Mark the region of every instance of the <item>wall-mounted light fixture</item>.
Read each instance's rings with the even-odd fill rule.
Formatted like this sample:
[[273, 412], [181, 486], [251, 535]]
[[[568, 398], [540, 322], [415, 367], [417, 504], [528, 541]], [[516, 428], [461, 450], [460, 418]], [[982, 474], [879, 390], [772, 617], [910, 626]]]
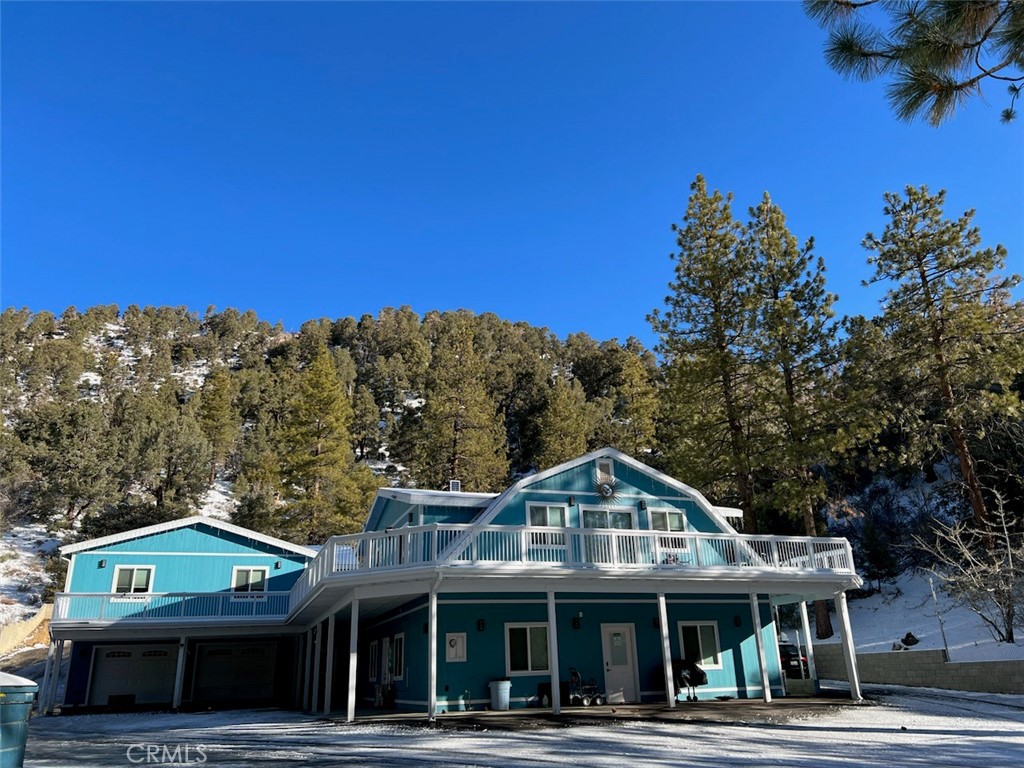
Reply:
[[279, 571], [282, 567], [282, 562], [281, 560], [277, 560], [274, 564], [274, 569]]
[[581, 624], [581, 620], [579, 616], [572, 617], [572, 625], [573, 629], [580, 629]]
[[477, 620], [476, 625], [477, 631], [485, 631], [485, 619], [481, 618]]
[[660, 628], [660, 621], [659, 619], [656, 615], [652, 620], [652, 624], [653, 628], [657, 629]]
[[413, 523], [414, 517], [413, 513], [410, 511], [407, 515], [407, 521], [410, 526]]
[[733, 621], [735, 627], [741, 627], [742, 625], [742, 621], [741, 616], [737, 615], [735, 615]]
[[646, 500], [641, 499], [638, 503], [638, 508], [641, 510], [646, 510], [647, 508], [647, 504]]
[[569, 507], [571, 507], [575, 506], [576, 502], [575, 497], [570, 495], [567, 500], [567, 503]]
[[107, 567], [107, 560], [105, 559], [100, 559], [98, 563], [98, 568], [102, 569]]

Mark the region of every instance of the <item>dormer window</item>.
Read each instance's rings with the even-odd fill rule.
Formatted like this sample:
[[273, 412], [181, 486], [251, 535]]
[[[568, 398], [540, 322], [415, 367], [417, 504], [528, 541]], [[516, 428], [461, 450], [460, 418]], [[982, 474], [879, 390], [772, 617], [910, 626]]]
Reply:
[[598, 482], [609, 482], [614, 481], [613, 463], [611, 459], [599, 459], [597, 462], [597, 478]]

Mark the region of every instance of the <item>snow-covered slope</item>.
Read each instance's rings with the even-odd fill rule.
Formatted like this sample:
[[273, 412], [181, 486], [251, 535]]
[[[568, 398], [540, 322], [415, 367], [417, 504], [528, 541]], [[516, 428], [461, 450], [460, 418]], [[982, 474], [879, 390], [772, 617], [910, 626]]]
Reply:
[[[893, 644], [911, 632], [921, 641], [914, 649], [943, 649], [943, 641], [939, 620], [941, 615], [950, 659], [954, 661], [1024, 659], [1024, 643], [1010, 644], [997, 642], [982, 620], [967, 608], [955, 605], [952, 599], [942, 591], [939, 582], [935, 579], [937, 601], [933, 600], [927, 574], [916, 571], [907, 571], [892, 584], [884, 585], [883, 591], [869, 597], [848, 602], [855, 644], [859, 652], [880, 652], [892, 650]], [[839, 642], [838, 623], [833, 613], [833, 625], [837, 634], [831, 639], [817, 642]]]
[[28, 619], [41, 606], [43, 589], [50, 583], [50, 578], [43, 568], [43, 557], [53, 552], [60, 542], [48, 534], [43, 524], [20, 524], [5, 528], [0, 539], [0, 626]]

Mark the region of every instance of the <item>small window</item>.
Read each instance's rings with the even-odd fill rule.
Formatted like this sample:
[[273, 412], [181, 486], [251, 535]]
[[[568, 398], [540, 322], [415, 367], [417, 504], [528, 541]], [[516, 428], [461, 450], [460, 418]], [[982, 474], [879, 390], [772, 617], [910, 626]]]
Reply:
[[404, 633], [396, 635], [393, 639], [392, 649], [393, 659], [393, 663], [391, 680], [404, 680]]
[[506, 624], [506, 655], [508, 675], [520, 675], [549, 671], [548, 629], [547, 624]]
[[[566, 508], [562, 506], [532, 504], [528, 506], [529, 526], [566, 528]], [[558, 547], [565, 547], [565, 534], [550, 532], [530, 532], [530, 543], [535, 546]]]
[[146, 658], [159, 657], [167, 657], [169, 653], [165, 650], [147, 650], [142, 653], [142, 657]]
[[132, 566], [117, 566], [115, 570], [114, 583], [114, 593], [121, 594], [148, 593], [151, 589], [153, 567], [149, 566], [144, 567]]
[[130, 651], [114, 650], [116, 651], [109, 651], [105, 653], [105, 658], [131, 658], [132, 654]]
[[654, 530], [674, 532], [684, 532], [686, 529], [686, 519], [683, 513], [679, 511], [661, 510], [651, 510], [651, 526]]
[[613, 462], [609, 459], [599, 459], [597, 462], [597, 478], [598, 482], [605, 482], [614, 480]]
[[268, 578], [268, 569], [264, 567], [236, 567], [233, 569], [232, 586], [233, 591], [238, 593], [259, 592], [265, 592]]
[[208, 650], [207, 655], [210, 657], [215, 657], [228, 656], [232, 655], [232, 650], [229, 648], [215, 648]]
[[266, 654], [266, 647], [261, 647], [255, 646], [253, 647], [247, 647], [242, 650], [241, 655], [244, 656], [261, 656]]
[[368, 680], [371, 682], [377, 682], [379, 656], [379, 642], [375, 640], [369, 644], [369, 675]]
[[684, 659], [694, 662], [706, 669], [722, 668], [717, 622], [679, 622], [680, 644]]

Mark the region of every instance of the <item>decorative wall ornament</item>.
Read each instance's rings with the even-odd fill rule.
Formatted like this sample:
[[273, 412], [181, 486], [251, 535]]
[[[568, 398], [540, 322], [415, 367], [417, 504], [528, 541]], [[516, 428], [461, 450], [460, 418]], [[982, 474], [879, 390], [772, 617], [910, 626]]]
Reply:
[[603, 477], [599, 477], [594, 486], [595, 492], [599, 497], [601, 502], [614, 503], [618, 498], [620, 490], [618, 483], [614, 478]]

